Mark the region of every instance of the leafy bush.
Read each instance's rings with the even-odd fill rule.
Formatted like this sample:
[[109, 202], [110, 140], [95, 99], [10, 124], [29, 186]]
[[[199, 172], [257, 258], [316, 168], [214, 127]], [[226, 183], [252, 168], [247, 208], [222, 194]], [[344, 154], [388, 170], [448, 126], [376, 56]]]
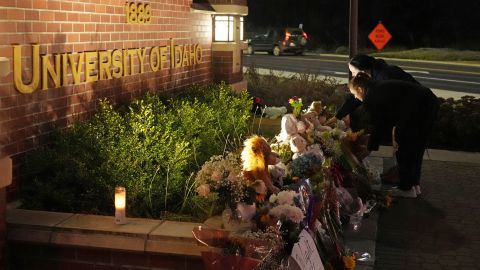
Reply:
[[267, 75], [260, 75], [254, 66], [250, 66], [247, 70], [246, 77], [248, 81], [248, 91], [253, 96], [259, 97], [263, 100], [263, 105], [272, 106], [284, 106], [291, 112], [291, 107], [287, 101], [293, 96], [301, 97], [304, 105], [304, 109], [308, 107], [312, 101], [322, 101], [323, 105], [327, 105], [327, 111], [330, 115], [334, 113], [339, 106], [343, 103], [344, 97], [348, 90], [345, 85], [341, 85], [334, 79], [329, 77], [321, 78], [317, 74], [300, 73], [290, 77], [283, 77], [275, 75], [273, 72]]
[[480, 123], [480, 99], [469, 96], [465, 96], [458, 100], [455, 100], [451, 98], [447, 99], [440, 98], [440, 106], [437, 121], [434, 126], [430, 142], [430, 147], [455, 150], [472, 151], [480, 151], [480, 126], [477, 124]]
[[52, 143], [28, 154], [21, 172], [26, 175], [21, 182], [21, 188], [24, 207], [32, 209], [109, 214], [113, 213], [113, 192], [116, 185], [126, 186], [127, 192], [127, 211], [131, 216], [159, 217], [163, 211], [178, 212], [185, 211], [192, 196], [193, 175], [210, 156], [234, 149], [236, 143], [243, 141], [247, 129], [251, 100], [247, 93], [234, 94], [228, 85], [221, 84], [204, 87], [196, 87], [191, 95], [181, 98], [165, 100], [153, 94], [148, 94], [142, 99], [136, 100], [122, 110], [116, 110], [105, 100], [100, 103], [100, 109], [90, 121], [76, 123], [73, 127], [52, 133]]

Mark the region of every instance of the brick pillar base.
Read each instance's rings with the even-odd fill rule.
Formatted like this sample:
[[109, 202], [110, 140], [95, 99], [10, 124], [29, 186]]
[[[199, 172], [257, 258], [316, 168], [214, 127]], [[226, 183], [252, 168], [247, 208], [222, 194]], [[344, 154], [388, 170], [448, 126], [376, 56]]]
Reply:
[[5, 258], [6, 236], [6, 188], [4, 187], [5, 188], [0, 188], [0, 270], [4, 270], [6, 261]]

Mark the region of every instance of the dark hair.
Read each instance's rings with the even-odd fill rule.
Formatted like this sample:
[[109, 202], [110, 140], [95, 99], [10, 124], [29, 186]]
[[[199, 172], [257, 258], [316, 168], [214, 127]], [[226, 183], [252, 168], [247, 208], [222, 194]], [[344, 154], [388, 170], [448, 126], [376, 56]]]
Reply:
[[366, 91], [369, 87], [372, 81], [372, 79], [370, 75], [364, 72], [359, 72], [356, 76], [351, 79], [349, 83], [349, 87], [354, 88], [360, 87]]
[[371, 70], [373, 66], [375, 59], [376, 58], [367, 55], [361, 54], [357, 54], [350, 60], [349, 64], [362, 71]]

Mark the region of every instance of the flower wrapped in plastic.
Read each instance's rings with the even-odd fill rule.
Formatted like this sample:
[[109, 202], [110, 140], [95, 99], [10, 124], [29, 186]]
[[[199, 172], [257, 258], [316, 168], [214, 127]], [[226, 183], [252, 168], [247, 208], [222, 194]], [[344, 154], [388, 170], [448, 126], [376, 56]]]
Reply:
[[295, 116], [299, 116], [301, 112], [303, 106], [302, 99], [296, 96], [293, 96], [293, 97], [289, 99], [289, 103], [292, 107], [293, 109], [293, 113]]
[[261, 232], [263, 231], [253, 232], [249, 231], [243, 232], [231, 232], [207, 228], [200, 226], [196, 226], [192, 232], [199, 245], [207, 247], [207, 250], [202, 252], [202, 259], [204, 263], [205, 269], [212, 270], [234, 269], [239, 270], [266, 269], [275, 269], [279, 263], [278, 258], [282, 251], [283, 247], [282, 241], [276, 233], [272, 232]]

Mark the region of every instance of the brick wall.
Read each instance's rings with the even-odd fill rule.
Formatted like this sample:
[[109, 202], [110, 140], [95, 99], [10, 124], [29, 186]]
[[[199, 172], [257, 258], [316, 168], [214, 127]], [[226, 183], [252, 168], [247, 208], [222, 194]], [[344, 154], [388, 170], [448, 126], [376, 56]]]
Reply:
[[[161, 46], [168, 46], [172, 37], [176, 45], [200, 43], [203, 49], [202, 63], [196, 65], [137, 74], [116, 79], [105, 80], [44, 90], [38, 89], [30, 94], [22, 94], [13, 87], [13, 72], [6, 77], [0, 79], [0, 147], [2, 156], [12, 156], [14, 163], [14, 171], [13, 190], [18, 174], [18, 165], [23, 153], [48, 140], [48, 134], [53, 126], [64, 127], [79, 119], [87, 118], [95, 110], [96, 102], [99, 98], [107, 98], [116, 103], [139, 97], [147, 90], [158, 91], [174, 91], [195, 83], [206, 84], [212, 80], [211, 61], [211, 15], [190, 12], [191, 0], [144, 0], [152, 6], [153, 17], [151, 24], [135, 25], [125, 23], [124, 0], [1, 0], [0, 5], [0, 57], [9, 57], [13, 69], [13, 53], [12, 44], [24, 44], [22, 51], [23, 82], [27, 83], [31, 80], [32, 52], [30, 43], [39, 43], [41, 54], [55, 54], [69, 52], [81, 52]], [[133, 65], [138, 69], [139, 62], [136, 58]], [[148, 65], [148, 58], [143, 65]]]
[[242, 72], [233, 73], [233, 51], [212, 51], [212, 61], [216, 64], [213, 66], [214, 80], [215, 82], [219, 82], [223, 81], [227, 83], [232, 83], [237, 82], [242, 80], [243, 76]]
[[160, 254], [137, 252], [128, 252], [103, 249], [82, 248], [76, 247], [44, 245], [18, 242], [9, 242], [9, 264], [11, 269], [26, 270], [78, 270], [111, 270], [118, 269], [141, 270], [158, 269], [199, 270], [204, 269], [201, 258], [194, 257]]

